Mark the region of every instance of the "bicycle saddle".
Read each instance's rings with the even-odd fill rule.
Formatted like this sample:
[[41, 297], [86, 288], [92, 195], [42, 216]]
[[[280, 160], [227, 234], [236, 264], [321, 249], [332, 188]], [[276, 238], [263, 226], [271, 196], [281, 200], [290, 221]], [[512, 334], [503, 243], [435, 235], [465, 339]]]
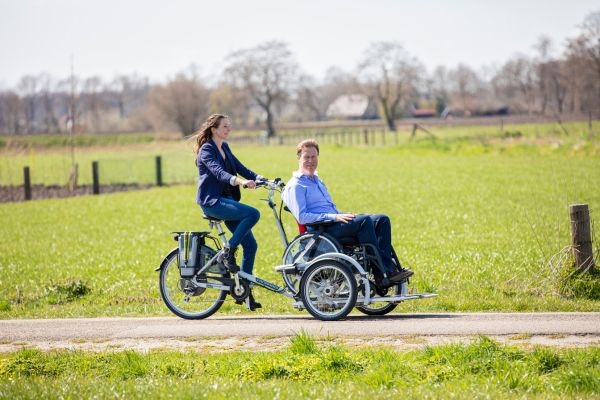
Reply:
[[210, 217], [204, 214], [202, 215], [203, 219], [204, 219], [214, 222], [222, 222], [222, 220], [218, 218], [216, 218]]

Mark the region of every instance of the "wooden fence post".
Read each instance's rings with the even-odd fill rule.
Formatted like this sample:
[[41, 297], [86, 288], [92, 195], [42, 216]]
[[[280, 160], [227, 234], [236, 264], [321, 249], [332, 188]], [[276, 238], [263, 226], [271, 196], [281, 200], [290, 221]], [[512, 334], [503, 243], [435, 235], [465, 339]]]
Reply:
[[31, 200], [32, 196], [31, 195], [31, 187], [30, 170], [29, 166], [25, 166], [23, 170], [24, 176], [24, 190], [25, 200]]
[[578, 271], [583, 272], [592, 272], [595, 266], [592, 249], [590, 222], [588, 204], [575, 204], [570, 206], [570, 215], [571, 225], [572, 243], [575, 260], [575, 265]]
[[93, 161], [92, 164], [92, 168], [93, 188], [93, 193], [94, 195], [98, 195], [100, 193], [99, 182], [98, 165], [98, 161]]
[[369, 143], [368, 136], [369, 133], [367, 129], [365, 127], [363, 134], [364, 132], [364, 144], [368, 146]]
[[156, 156], [155, 162], [156, 166], [156, 184], [157, 186], [161, 186], [163, 185], [162, 176], [162, 167], [161, 156]]

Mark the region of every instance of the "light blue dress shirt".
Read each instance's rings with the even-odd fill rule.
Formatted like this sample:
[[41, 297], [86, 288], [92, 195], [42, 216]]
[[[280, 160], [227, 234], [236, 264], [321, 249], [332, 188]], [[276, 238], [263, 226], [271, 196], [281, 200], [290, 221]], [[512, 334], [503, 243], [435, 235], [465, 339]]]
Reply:
[[318, 177], [316, 173], [311, 177], [294, 170], [292, 178], [288, 181], [282, 194], [283, 201], [299, 223], [304, 224], [327, 220], [335, 220], [336, 214], [340, 213], [333, 202], [324, 183]]

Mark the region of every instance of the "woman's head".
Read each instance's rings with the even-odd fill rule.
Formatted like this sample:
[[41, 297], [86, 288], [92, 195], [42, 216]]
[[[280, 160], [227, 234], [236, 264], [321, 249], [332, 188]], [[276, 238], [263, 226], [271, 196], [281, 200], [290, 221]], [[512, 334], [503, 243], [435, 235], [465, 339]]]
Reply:
[[221, 114], [212, 114], [206, 119], [200, 128], [197, 132], [196, 137], [196, 143], [194, 147], [196, 154], [199, 152], [202, 145], [212, 138], [215, 132], [220, 132], [219, 129], [224, 130], [226, 129], [228, 135], [230, 128], [229, 121], [229, 117], [225, 115]]

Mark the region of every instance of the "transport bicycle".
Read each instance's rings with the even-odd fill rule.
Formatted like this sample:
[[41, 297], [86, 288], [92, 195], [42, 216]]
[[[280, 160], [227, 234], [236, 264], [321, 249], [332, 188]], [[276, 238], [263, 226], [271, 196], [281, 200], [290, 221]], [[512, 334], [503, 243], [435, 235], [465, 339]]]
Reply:
[[[168, 308], [179, 317], [187, 319], [203, 319], [217, 312], [229, 296], [239, 304], [245, 302], [248, 306], [250, 286], [259, 286], [289, 298], [295, 308], [308, 311], [315, 318], [326, 321], [338, 320], [347, 316], [354, 307], [366, 315], [385, 315], [403, 301], [438, 296], [434, 293], [408, 294], [407, 280], [388, 288], [377, 287], [372, 272], [381, 261], [377, 251], [355, 241], [351, 238], [343, 238], [340, 242], [322, 231], [327, 222], [311, 225], [311, 232], [302, 232], [289, 242], [282, 221], [283, 203], [278, 208], [273, 196], [286, 185], [278, 178], [272, 181], [267, 180], [257, 181], [257, 186], [268, 189], [267, 204], [272, 210], [280, 238], [284, 248], [281, 265], [273, 267], [282, 275], [283, 287], [240, 270], [235, 272], [230, 271], [223, 265], [223, 247], [228, 244], [222, 221], [204, 216], [208, 221], [210, 231], [186, 232], [173, 232], [178, 246], [168, 253], [156, 270], [159, 274], [159, 287], [162, 298]], [[400, 264], [394, 251], [393, 257], [395, 264]], [[301, 231], [305, 228], [299, 224]]]

